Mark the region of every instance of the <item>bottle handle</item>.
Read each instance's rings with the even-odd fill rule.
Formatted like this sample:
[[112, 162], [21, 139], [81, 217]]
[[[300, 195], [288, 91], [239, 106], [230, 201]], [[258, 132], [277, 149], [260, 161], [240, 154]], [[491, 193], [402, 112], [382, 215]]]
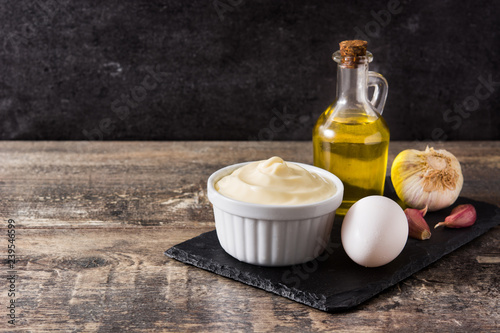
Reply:
[[374, 87], [373, 95], [370, 102], [379, 114], [382, 115], [386, 100], [388, 92], [388, 85], [387, 80], [380, 74], [369, 70], [368, 75], [368, 87]]

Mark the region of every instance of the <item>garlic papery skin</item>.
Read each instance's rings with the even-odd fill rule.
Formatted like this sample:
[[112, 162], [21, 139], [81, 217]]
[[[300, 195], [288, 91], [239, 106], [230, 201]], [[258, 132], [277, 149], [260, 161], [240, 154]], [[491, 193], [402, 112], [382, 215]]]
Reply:
[[463, 184], [463, 177], [460, 164], [454, 155], [445, 150], [437, 150], [427, 147], [425, 151], [420, 151], [413, 149], [405, 150], [398, 154], [393, 163], [391, 169], [391, 179], [397, 195], [405, 204], [413, 208], [422, 209], [427, 206], [429, 211], [435, 211], [448, 207], [454, 203], [460, 194]]

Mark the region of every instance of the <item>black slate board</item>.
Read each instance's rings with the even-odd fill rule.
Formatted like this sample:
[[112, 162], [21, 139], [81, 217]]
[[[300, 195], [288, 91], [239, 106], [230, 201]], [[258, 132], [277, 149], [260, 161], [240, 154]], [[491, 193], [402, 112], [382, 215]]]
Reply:
[[476, 223], [470, 227], [461, 229], [433, 228], [436, 223], [443, 221], [450, 212], [451, 208], [437, 212], [426, 214], [426, 220], [431, 228], [432, 236], [429, 240], [423, 241], [409, 239], [402, 253], [392, 262], [384, 266], [376, 268], [366, 268], [356, 264], [347, 256], [342, 247], [340, 237], [341, 217], [336, 217], [333, 228], [329, 245], [326, 251], [316, 259], [307, 263], [286, 267], [274, 268], [251, 265], [241, 262], [227, 254], [220, 246], [215, 231], [208, 232], [168, 249], [165, 254], [170, 257], [180, 261], [282, 296], [324, 311], [334, 312], [348, 309], [358, 305], [434, 262], [442, 257], [474, 239], [500, 223], [500, 208], [490, 204], [460, 197], [453, 206], [470, 203], [475, 206], [478, 216]]

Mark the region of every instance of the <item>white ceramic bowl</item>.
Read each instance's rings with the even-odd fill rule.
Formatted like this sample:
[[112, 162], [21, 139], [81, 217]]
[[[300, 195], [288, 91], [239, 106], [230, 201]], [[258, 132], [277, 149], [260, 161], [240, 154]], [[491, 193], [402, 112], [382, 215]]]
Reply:
[[252, 162], [232, 165], [218, 170], [209, 177], [207, 187], [209, 200], [213, 205], [217, 236], [222, 247], [227, 253], [241, 261], [252, 264], [266, 266], [284, 266], [298, 264], [312, 260], [321, 254], [328, 243], [336, 210], [341, 204], [343, 196], [343, 185], [339, 178], [327, 171], [307, 164], [294, 163], [333, 182], [336, 188], [336, 192], [332, 197], [316, 203], [300, 205], [268, 205], [249, 203], [229, 198], [219, 193], [214, 187], [216, 182], [236, 169]]

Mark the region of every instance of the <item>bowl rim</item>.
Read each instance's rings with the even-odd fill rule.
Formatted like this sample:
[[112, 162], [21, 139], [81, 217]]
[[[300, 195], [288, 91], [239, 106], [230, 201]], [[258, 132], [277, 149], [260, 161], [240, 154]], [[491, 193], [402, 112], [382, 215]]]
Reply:
[[342, 181], [336, 176], [328, 171], [312, 165], [290, 161], [285, 161], [288, 163], [293, 163], [302, 167], [308, 171], [313, 172], [324, 178], [326, 178], [334, 184], [336, 191], [332, 196], [324, 200], [312, 203], [296, 205], [274, 205], [251, 203], [242, 201], [225, 196], [217, 191], [214, 186], [217, 181], [237, 169], [243, 166], [258, 161], [249, 161], [226, 166], [216, 171], [209, 176], [207, 183], [207, 190], [208, 198], [212, 205], [224, 211], [238, 216], [252, 218], [272, 220], [294, 220], [318, 217], [335, 211], [340, 205], [342, 201], [344, 188]]

